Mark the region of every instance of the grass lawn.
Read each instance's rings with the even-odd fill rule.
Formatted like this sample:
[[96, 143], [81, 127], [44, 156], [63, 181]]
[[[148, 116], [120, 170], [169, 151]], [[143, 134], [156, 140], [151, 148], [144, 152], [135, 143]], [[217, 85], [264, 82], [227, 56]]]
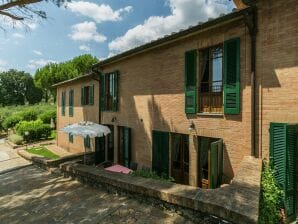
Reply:
[[38, 146], [40, 147], [34, 147], [27, 149], [28, 152], [34, 154], [38, 155], [51, 159], [56, 159], [60, 158], [59, 156], [50, 151], [46, 148], [42, 146]]

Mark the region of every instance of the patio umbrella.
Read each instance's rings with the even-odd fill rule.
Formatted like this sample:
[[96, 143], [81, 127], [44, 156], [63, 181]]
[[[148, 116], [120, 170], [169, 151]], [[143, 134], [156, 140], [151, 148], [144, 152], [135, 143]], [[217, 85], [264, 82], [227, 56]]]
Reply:
[[[88, 121], [83, 121], [85, 122], [81, 122], [69, 125], [61, 129], [61, 131], [65, 132], [72, 135], [81, 136], [85, 138], [85, 137], [89, 136], [90, 138], [101, 137], [105, 136], [111, 133], [110, 129], [106, 126], [102, 125], [92, 122]], [[84, 164], [85, 162], [85, 153], [84, 155]], [[86, 148], [84, 145], [85, 152], [86, 154]]]

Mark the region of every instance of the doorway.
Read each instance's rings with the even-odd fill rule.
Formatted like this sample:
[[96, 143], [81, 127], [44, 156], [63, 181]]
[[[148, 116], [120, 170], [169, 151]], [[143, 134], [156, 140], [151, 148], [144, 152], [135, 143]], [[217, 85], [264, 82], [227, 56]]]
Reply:
[[114, 126], [112, 125], [105, 125], [110, 128], [111, 133], [106, 136], [107, 146], [107, 160], [111, 162], [114, 162]]
[[95, 140], [95, 163], [96, 165], [101, 163], [104, 162], [105, 162], [105, 154], [106, 156], [105, 149], [105, 137], [96, 137]]
[[119, 126], [118, 129], [118, 163], [121, 165], [128, 167], [130, 167], [131, 157], [131, 128], [122, 126]]

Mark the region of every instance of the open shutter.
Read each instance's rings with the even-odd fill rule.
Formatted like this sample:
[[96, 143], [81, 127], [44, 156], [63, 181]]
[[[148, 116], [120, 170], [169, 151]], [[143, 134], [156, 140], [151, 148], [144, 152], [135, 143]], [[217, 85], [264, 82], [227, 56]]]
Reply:
[[197, 77], [196, 79], [197, 73], [197, 51], [195, 50], [190, 50], [192, 51], [187, 51], [185, 54], [185, 113], [188, 114], [193, 114], [197, 112]]
[[86, 148], [90, 148], [90, 138], [91, 137], [87, 136], [85, 137], [84, 138], [84, 145]]
[[240, 38], [236, 38], [224, 42], [224, 114], [240, 114]]
[[168, 132], [154, 131], [152, 133], [152, 170], [156, 172], [159, 175], [169, 175], [169, 134]]
[[100, 73], [100, 111], [105, 111], [105, 75], [102, 73]]
[[66, 101], [65, 96], [66, 98], [66, 95], [64, 91], [62, 93], [62, 116], [65, 116], [65, 107], [66, 105], [65, 106]]
[[213, 189], [214, 189], [220, 186], [222, 177], [222, 141], [221, 139], [217, 141], [211, 143], [210, 148], [210, 176], [209, 180], [210, 188]]
[[104, 136], [102, 137], [96, 137], [95, 140], [95, 164], [99, 164], [105, 161], [105, 138]]
[[288, 125], [283, 123], [270, 123], [270, 165], [274, 168], [275, 172], [275, 178], [279, 187], [283, 192], [283, 198], [285, 211], [288, 219], [290, 220], [294, 220], [296, 215], [296, 183], [295, 179], [296, 163], [297, 134], [296, 126], [292, 125]]
[[118, 85], [119, 75], [119, 71], [115, 71], [113, 75], [113, 94], [112, 98], [113, 96], [112, 105], [112, 111], [117, 111], [118, 109], [118, 87], [119, 89]]
[[83, 107], [84, 103], [84, 87], [82, 87], [81, 90], [81, 104]]
[[124, 138], [124, 164], [126, 167], [130, 167], [131, 159], [131, 128], [127, 127], [125, 127], [123, 128], [124, 134], [123, 132]]
[[89, 105], [94, 105], [94, 84], [90, 86], [89, 89], [90, 89], [89, 96]]
[[69, 93], [69, 116], [72, 117], [73, 117], [73, 108], [74, 94], [74, 90], [70, 90]]

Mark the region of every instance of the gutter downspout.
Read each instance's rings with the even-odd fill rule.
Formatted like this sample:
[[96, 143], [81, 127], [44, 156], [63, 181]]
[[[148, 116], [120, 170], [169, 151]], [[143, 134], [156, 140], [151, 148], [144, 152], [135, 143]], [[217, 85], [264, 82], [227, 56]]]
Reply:
[[259, 158], [260, 156], [258, 152], [257, 154], [256, 145], [256, 109], [256, 38], [258, 30], [257, 25], [257, 8], [254, 4], [254, 6], [251, 6], [252, 10], [250, 13], [245, 16], [245, 23], [249, 30], [249, 32], [251, 39], [251, 150], [252, 156]]

